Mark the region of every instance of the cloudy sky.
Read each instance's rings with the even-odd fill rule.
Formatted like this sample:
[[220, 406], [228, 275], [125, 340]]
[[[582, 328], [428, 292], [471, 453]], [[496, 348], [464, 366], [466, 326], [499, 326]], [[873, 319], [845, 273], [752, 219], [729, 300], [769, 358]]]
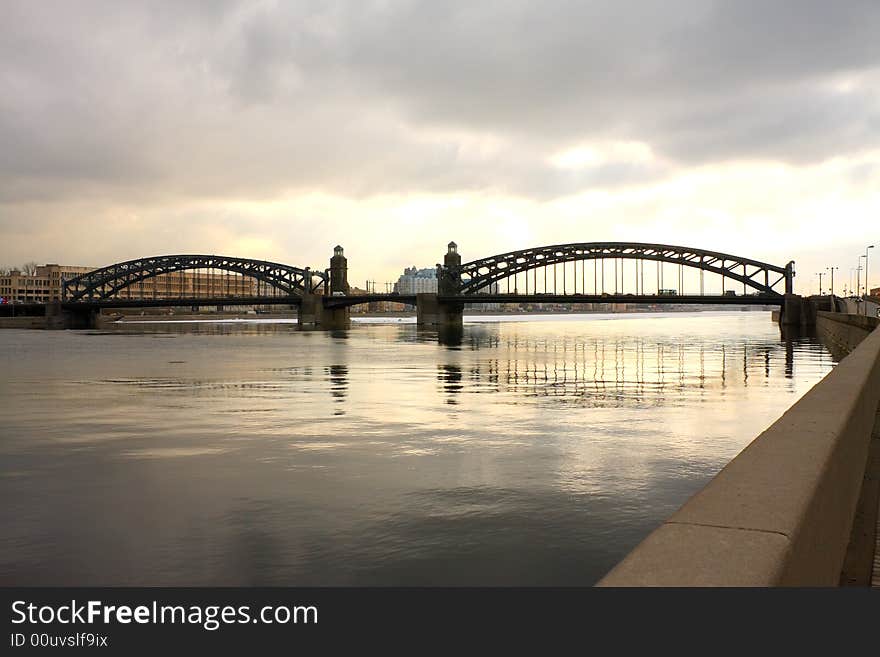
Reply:
[[[147, 255], [196, 251], [246, 256], [324, 268], [336, 242], [346, 247], [352, 282], [394, 280], [405, 265], [431, 266], [442, 258], [448, 240], [457, 240], [465, 261], [516, 248], [575, 241], [628, 240], [704, 247], [778, 263], [796, 260], [799, 291], [816, 291], [815, 272], [835, 264], [844, 282], [868, 243], [880, 244], [880, 6], [876, 0], [828, 0], [452, 1], [185, 2], [170, 0], [137, 3], [4, 0], [0, 6], [0, 266], [33, 261], [96, 265]], [[871, 279], [880, 284], [879, 253]]]

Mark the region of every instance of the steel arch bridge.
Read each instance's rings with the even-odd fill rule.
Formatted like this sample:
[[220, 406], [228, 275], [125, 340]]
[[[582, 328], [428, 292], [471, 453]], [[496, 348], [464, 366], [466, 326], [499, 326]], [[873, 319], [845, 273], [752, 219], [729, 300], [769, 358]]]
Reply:
[[263, 282], [289, 296], [299, 296], [305, 293], [314, 293], [326, 287], [329, 277], [327, 272], [299, 268], [274, 262], [214, 255], [165, 255], [138, 259], [109, 265], [63, 282], [63, 296], [66, 301], [79, 301], [111, 299], [121, 290], [146, 279], [183, 270], [219, 270], [240, 274]]
[[[729, 254], [687, 247], [649, 243], [585, 242], [539, 247], [514, 251], [476, 260], [453, 267], [441, 267], [442, 285], [448, 293], [466, 295], [473, 294], [492, 284], [515, 275], [562, 263], [608, 259], [622, 259], [645, 260], [684, 266], [715, 274], [740, 283], [763, 295], [776, 296], [792, 293], [794, 271], [793, 260], [783, 267]], [[784, 283], [783, 290], [778, 289]]]

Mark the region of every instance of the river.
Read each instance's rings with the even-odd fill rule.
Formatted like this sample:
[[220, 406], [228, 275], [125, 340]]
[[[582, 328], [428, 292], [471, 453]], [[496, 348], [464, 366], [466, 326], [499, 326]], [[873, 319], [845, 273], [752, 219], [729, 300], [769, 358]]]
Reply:
[[100, 331], [0, 331], [0, 500], [0, 585], [587, 585], [592, 584], [833, 367], [832, 356], [812, 338], [784, 342], [767, 312], [703, 312], [467, 318], [461, 344], [439, 344], [436, 335], [403, 320], [357, 322], [348, 332], [299, 331], [294, 323], [263, 321], [127, 324]]

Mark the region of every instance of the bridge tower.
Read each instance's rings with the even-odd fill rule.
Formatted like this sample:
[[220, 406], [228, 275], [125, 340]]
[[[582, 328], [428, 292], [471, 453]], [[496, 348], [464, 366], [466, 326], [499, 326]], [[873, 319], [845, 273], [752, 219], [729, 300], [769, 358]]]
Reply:
[[344, 251], [342, 246], [338, 245], [334, 249], [334, 254], [330, 261], [330, 290], [331, 294], [335, 292], [342, 292], [346, 295], [350, 293], [350, 287], [347, 280], [347, 259], [344, 255]]
[[442, 332], [448, 332], [459, 333], [463, 327], [463, 303], [449, 298], [460, 294], [461, 272], [461, 259], [456, 242], [449, 242], [443, 265], [437, 264], [438, 293], [420, 293], [416, 295], [417, 301], [417, 325], [436, 327]]
[[[333, 330], [338, 329], [346, 329], [350, 327], [350, 307], [328, 308], [324, 306], [324, 297], [309, 291], [310, 280], [308, 281], [299, 308], [298, 315], [300, 326], [307, 327], [314, 327]], [[342, 246], [338, 245], [334, 248], [334, 255], [330, 258], [329, 279], [329, 285], [324, 291], [324, 295], [342, 294], [347, 296], [350, 292], [350, 287], [347, 280], [347, 259]]]
[[438, 295], [455, 295], [459, 293], [459, 288], [461, 281], [461, 256], [458, 252], [458, 245], [453, 241], [447, 245], [447, 252], [444, 257], [444, 263], [442, 266], [438, 265]]

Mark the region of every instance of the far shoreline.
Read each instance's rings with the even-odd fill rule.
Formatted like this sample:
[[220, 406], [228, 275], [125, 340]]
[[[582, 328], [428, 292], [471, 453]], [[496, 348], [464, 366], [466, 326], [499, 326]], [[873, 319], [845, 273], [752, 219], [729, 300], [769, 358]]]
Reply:
[[[504, 311], [466, 311], [463, 317], [496, 317], [502, 320], [506, 318], [520, 318], [526, 316], [616, 316], [652, 314], [663, 315], [678, 313], [714, 313], [737, 314], [748, 312], [771, 312], [772, 308], [753, 306], [746, 306], [734, 309], [729, 306], [710, 307], [695, 305], [689, 307], [611, 311], [576, 310]], [[228, 322], [232, 321], [297, 320], [297, 313], [229, 313], [146, 314], [126, 314], [115, 319], [109, 314], [103, 317], [105, 322], [116, 324], [128, 324], [152, 322]], [[416, 319], [415, 311], [397, 312], [381, 312], [351, 313], [351, 319]]]

